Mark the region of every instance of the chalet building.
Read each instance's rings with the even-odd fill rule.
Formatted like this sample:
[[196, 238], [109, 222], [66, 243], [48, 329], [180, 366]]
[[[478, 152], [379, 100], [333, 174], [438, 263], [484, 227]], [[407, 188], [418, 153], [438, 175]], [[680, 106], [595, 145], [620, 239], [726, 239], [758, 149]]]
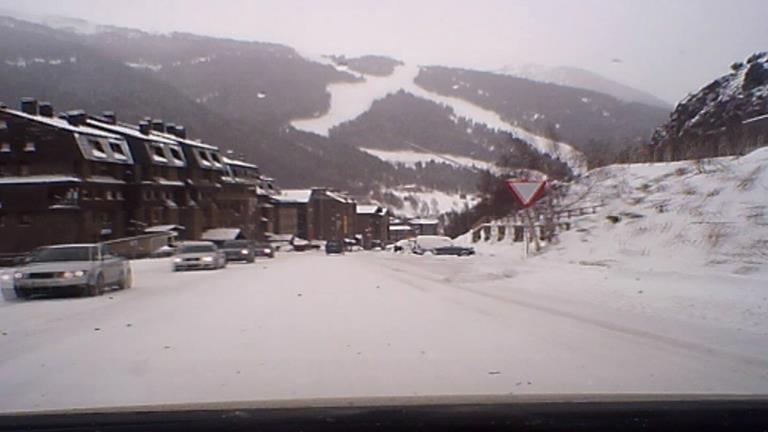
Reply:
[[19, 111], [0, 106], [0, 240], [0, 253], [24, 251], [52, 242], [99, 241], [125, 236], [127, 223], [124, 210], [126, 206], [126, 183], [134, 163], [132, 151], [123, 137], [88, 126], [85, 112], [72, 111], [63, 116], [54, 116], [53, 106], [25, 97]]
[[273, 197], [273, 201], [276, 207], [276, 212], [275, 234], [291, 234], [306, 240], [341, 240], [353, 238], [355, 234], [356, 220], [356, 204], [354, 200], [342, 192], [327, 188], [312, 188], [314, 189], [283, 190], [281, 194]]
[[203, 232], [210, 229], [220, 227], [238, 227], [237, 222], [246, 216], [241, 214], [245, 209], [235, 209], [228, 207], [233, 195], [241, 195], [243, 187], [228, 187], [221, 200], [217, 199], [224, 188], [222, 178], [227, 176], [227, 168], [218, 147], [186, 138], [186, 130], [182, 127], [171, 124], [165, 125], [162, 120], [152, 120], [146, 119], [139, 124], [139, 129], [149, 128], [151, 136], [172, 141], [180, 146], [187, 165], [182, 181], [185, 185], [184, 208], [180, 213], [180, 224], [185, 226], [187, 238], [199, 239]]
[[287, 189], [272, 198], [275, 208], [274, 230], [274, 234], [283, 235], [292, 235], [306, 240], [310, 238], [310, 234], [314, 234], [314, 228], [310, 225], [314, 219], [310, 205], [312, 194], [312, 189]]
[[406, 223], [414, 230], [417, 235], [440, 235], [439, 221], [436, 219], [417, 218], [411, 219]]
[[389, 217], [387, 209], [383, 207], [375, 205], [356, 205], [356, 234], [362, 241], [362, 245], [364, 249], [369, 249], [377, 243], [382, 246], [389, 242]]
[[166, 226], [178, 230], [182, 238], [197, 239], [208, 229], [231, 228], [245, 238], [260, 239], [271, 226], [272, 209], [271, 198], [277, 193], [273, 180], [260, 175], [258, 167], [252, 164], [223, 157], [217, 147], [187, 138], [183, 127], [148, 118], [136, 125], [119, 122], [112, 111], [89, 117], [82, 111], [72, 111], [55, 116], [50, 104], [24, 98], [18, 111], [0, 105], [0, 245], [0, 253], [20, 253], [45, 244], [103, 241], [146, 233]]
[[274, 197], [279, 195], [279, 191], [275, 185], [275, 180], [262, 174], [259, 179], [259, 183], [256, 190], [258, 199], [259, 213], [257, 216], [262, 226], [261, 230], [264, 234], [266, 239], [266, 234], [275, 233], [276, 228], [275, 223], [277, 217], [276, 212], [276, 208], [274, 204]]
[[758, 148], [768, 145], [768, 115], [762, 115], [739, 122], [733, 126], [712, 131], [699, 135], [691, 135], [665, 140], [652, 147], [654, 160], [661, 161], [670, 161], [746, 154]]
[[356, 202], [346, 194], [336, 190], [324, 188], [313, 188], [311, 199], [312, 219], [310, 237], [306, 240], [341, 240], [354, 238], [356, 231]]
[[[121, 136], [127, 141], [135, 162], [128, 175], [125, 196], [130, 205], [127, 210], [128, 234], [136, 236], [157, 226], [185, 226], [181, 215], [195, 211], [187, 197], [184, 180], [187, 174], [188, 165], [187, 160], [180, 145], [174, 141], [151, 134], [149, 123], [143, 123], [136, 127], [118, 122], [114, 114], [106, 111], [99, 117], [93, 117], [86, 122], [88, 126]], [[179, 237], [184, 238], [189, 234], [182, 230]]]
[[406, 239], [415, 238], [417, 234], [414, 228], [406, 224], [397, 223], [389, 225], [388, 231], [389, 241], [394, 243]]

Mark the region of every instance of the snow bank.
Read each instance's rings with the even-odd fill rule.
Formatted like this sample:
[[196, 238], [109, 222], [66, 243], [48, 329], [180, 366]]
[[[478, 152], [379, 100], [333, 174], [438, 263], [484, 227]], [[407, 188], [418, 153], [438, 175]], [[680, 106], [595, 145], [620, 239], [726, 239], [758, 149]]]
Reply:
[[400, 151], [391, 151], [367, 148], [361, 148], [361, 150], [388, 163], [395, 165], [403, 165], [409, 167], [413, 167], [419, 162], [424, 163], [433, 162], [446, 164], [457, 167], [464, 167], [472, 169], [488, 170], [495, 171], [495, 166], [492, 162], [488, 162], [468, 157], [442, 153], [428, 153], [404, 150]]

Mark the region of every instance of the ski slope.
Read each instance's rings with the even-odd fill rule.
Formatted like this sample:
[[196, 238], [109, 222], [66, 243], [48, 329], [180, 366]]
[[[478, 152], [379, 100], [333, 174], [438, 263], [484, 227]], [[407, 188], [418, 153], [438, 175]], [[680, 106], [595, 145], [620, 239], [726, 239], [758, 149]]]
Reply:
[[586, 161], [582, 154], [567, 143], [559, 142], [531, 133], [504, 120], [496, 113], [459, 98], [444, 96], [424, 89], [415, 83], [420, 67], [406, 64], [397, 67], [391, 76], [382, 77], [358, 74], [364, 81], [352, 83], [334, 83], [327, 86], [327, 91], [331, 94], [330, 108], [327, 113], [308, 119], [297, 119], [291, 122], [294, 128], [325, 136], [328, 136], [332, 128], [344, 122], [353, 120], [370, 109], [373, 102], [402, 90], [415, 96], [452, 109], [455, 115], [476, 123], [481, 123], [492, 129], [509, 133], [528, 142], [539, 151], [566, 162], [577, 173], [583, 173], [586, 169]]

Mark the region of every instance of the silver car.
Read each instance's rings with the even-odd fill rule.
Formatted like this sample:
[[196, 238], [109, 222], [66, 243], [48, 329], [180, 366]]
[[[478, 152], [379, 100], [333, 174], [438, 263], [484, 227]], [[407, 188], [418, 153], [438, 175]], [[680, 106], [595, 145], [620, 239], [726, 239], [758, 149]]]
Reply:
[[132, 273], [130, 263], [123, 258], [111, 254], [103, 244], [67, 244], [41, 247], [31, 252], [24, 260], [22, 265], [15, 270], [13, 276], [16, 295], [22, 299], [37, 296], [82, 295], [93, 296], [102, 294], [108, 287], [130, 288], [132, 284]]
[[226, 267], [227, 261], [224, 251], [218, 248], [214, 243], [206, 241], [191, 241], [181, 243], [177, 250], [177, 252], [173, 259], [173, 271], [189, 270], [194, 269], [217, 269]]

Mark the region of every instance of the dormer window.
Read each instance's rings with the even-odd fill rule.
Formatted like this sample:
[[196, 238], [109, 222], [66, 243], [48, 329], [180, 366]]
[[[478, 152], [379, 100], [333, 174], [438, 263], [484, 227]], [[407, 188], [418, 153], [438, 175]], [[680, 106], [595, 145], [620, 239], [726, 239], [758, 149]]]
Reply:
[[184, 163], [184, 159], [181, 151], [178, 147], [172, 146], [170, 148], [169, 146], [170, 153], [174, 162], [177, 164], [183, 165]]
[[0, 143], [0, 153], [10, 153], [11, 151], [11, 144], [7, 142], [2, 142], [4, 143]]
[[88, 139], [88, 143], [90, 144], [91, 150], [93, 156], [99, 158], [107, 158], [106, 150], [103, 144], [100, 140], [91, 138], [92, 139]]
[[156, 162], [163, 163], [167, 163], [168, 161], [162, 145], [156, 144], [152, 146], [152, 159]]
[[198, 150], [197, 152], [200, 162], [203, 167], [210, 167], [212, 164], [210, 159], [208, 153], [204, 151]]
[[35, 152], [36, 150], [36, 146], [34, 142], [30, 141], [25, 143], [24, 150], [26, 152]]
[[110, 140], [109, 145], [115, 159], [124, 160], [128, 159], [125, 149], [121, 142], [111, 141]]
[[219, 167], [219, 168], [223, 166], [220, 158], [218, 154], [216, 153], [210, 153], [210, 157], [212, 161], [214, 166]]

